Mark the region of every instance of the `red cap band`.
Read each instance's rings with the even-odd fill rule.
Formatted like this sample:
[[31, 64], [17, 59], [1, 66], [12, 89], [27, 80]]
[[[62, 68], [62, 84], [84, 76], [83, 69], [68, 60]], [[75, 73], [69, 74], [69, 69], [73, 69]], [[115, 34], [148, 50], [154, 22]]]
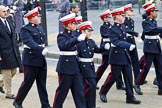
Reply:
[[108, 16], [110, 16], [110, 13], [106, 13], [108, 14], [105, 14], [99, 17], [101, 17], [101, 19], [103, 19]]
[[63, 26], [64, 25], [74, 22], [76, 22], [75, 17], [74, 18], [64, 21], [62, 21]]
[[80, 26], [80, 31], [81, 31], [87, 28], [92, 28], [91, 25], [85, 25], [81, 27]]

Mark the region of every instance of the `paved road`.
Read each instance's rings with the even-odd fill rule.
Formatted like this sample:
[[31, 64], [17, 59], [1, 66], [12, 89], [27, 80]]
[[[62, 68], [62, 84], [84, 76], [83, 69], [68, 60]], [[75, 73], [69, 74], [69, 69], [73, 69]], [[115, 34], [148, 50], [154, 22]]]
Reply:
[[[162, 101], [161, 103], [162, 97], [162, 96], [158, 96], [157, 93], [157, 87], [152, 84], [152, 81], [154, 77], [154, 70], [152, 69], [149, 74], [147, 78], [148, 82], [149, 83], [141, 87], [144, 93], [144, 95], [142, 96], [137, 96], [137, 98], [141, 99], [142, 102], [141, 105], [136, 105], [126, 104], [125, 101], [125, 92], [120, 90], [116, 90], [116, 88], [114, 85], [108, 94], [107, 96], [108, 100], [108, 103], [103, 103], [100, 101], [98, 93], [99, 92], [97, 89], [97, 97], [96, 95], [97, 106], [99, 106], [102, 108], [143, 108], [161, 108], [162, 106]], [[48, 59], [48, 63], [47, 88], [49, 96], [49, 100], [51, 105], [53, 104], [53, 102], [55, 91], [58, 85], [58, 81], [56, 72], [55, 71], [57, 60], [53, 59]], [[26, 98], [23, 104], [24, 108], [40, 108], [40, 102], [38, 96], [36, 85], [37, 84], [33, 84], [33, 86]], [[12, 90], [14, 94], [16, 94], [21, 82], [22, 82], [23, 78], [23, 74], [21, 74], [17, 73], [13, 79], [13, 85]], [[0, 94], [0, 108], [13, 108], [12, 104], [13, 100], [5, 99], [3, 94]], [[73, 100], [71, 94], [71, 92], [69, 92], [69, 93], [64, 104], [64, 108], [75, 108]], [[106, 78], [107, 75], [110, 70], [108, 68], [103, 77], [99, 83], [99, 86], [101, 86]], [[98, 65], [99, 64], [96, 64], [96, 68]]]

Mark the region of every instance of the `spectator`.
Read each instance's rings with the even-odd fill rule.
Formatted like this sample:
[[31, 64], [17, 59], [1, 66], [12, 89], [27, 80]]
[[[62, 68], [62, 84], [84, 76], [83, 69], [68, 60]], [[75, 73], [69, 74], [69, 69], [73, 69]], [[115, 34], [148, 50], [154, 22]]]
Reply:
[[[15, 31], [14, 26], [11, 20], [8, 19], [7, 9], [6, 7], [1, 5], [0, 8], [0, 50], [0, 65], [3, 77], [3, 82], [1, 82], [0, 83], [1, 86], [4, 82], [4, 85], [6, 92], [6, 98], [10, 99], [14, 99], [15, 97], [12, 93], [11, 95], [12, 79], [12, 78], [16, 73], [18, 65], [19, 67], [18, 58], [18, 49], [15, 37]], [[0, 87], [2, 88], [4, 86], [2, 86]]]

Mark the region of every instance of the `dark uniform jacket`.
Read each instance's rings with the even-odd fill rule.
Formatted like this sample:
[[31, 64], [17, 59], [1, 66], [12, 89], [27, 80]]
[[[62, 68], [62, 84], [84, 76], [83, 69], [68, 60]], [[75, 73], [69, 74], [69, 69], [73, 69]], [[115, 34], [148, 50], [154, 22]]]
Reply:
[[18, 59], [18, 47], [17, 42], [15, 38], [16, 34], [15, 36], [15, 29], [13, 24], [11, 20], [7, 19], [8, 25], [9, 23], [10, 29], [12, 31], [9, 31], [0, 18], [0, 56], [2, 59], [0, 62], [0, 68], [3, 69], [9, 69], [18, 67], [19, 62]]
[[162, 32], [162, 27], [157, 27], [157, 21], [155, 19], [151, 19], [148, 17], [147, 16], [146, 20], [143, 21], [142, 24], [144, 35], [145, 33], [144, 46], [143, 51], [147, 53], [161, 53], [161, 50], [160, 41], [157, 37], [157, 39], [147, 39], [146, 36], [153, 36], [157, 35], [162, 36], [160, 35]]
[[134, 36], [138, 36], [138, 33], [136, 32], [134, 32], [134, 20], [130, 18], [126, 17], [125, 20], [124, 24], [125, 24], [127, 32], [128, 33], [130, 34], [127, 34], [127, 40], [129, 43], [136, 44], [135, 41]]
[[[96, 53], [100, 53], [104, 51], [104, 47], [99, 48], [92, 39], [87, 39], [84, 41], [82, 41], [78, 44], [77, 45], [78, 57], [83, 58], [93, 58], [95, 52]], [[82, 72], [84, 77], [89, 77], [93, 78], [96, 77], [94, 63], [93, 61], [91, 62], [79, 62], [80, 67], [81, 71]]]
[[45, 34], [42, 27], [39, 25], [37, 25], [29, 23], [30, 24], [25, 25], [21, 30], [21, 33], [20, 34], [23, 41], [24, 45], [28, 46], [30, 48], [25, 48], [24, 46], [24, 49], [22, 57], [22, 62], [24, 65], [33, 66], [45, 66], [43, 65], [47, 62], [45, 62], [45, 58], [42, 54], [43, 49], [44, 49], [43, 45], [44, 45], [46, 41], [45, 40]]
[[130, 47], [131, 44], [127, 42], [126, 35], [126, 29], [124, 24], [120, 24], [114, 23], [114, 25], [110, 28], [109, 32], [110, 38], [111, 43], [115, 46], [112, 46], [110, 50], [110, 54], [109, 63], [112, 64], [122, 65], [126, 65], [131, 62], [130, 59], [130, 55], [129, 57], [128, 51]]
[[[79, 66], [78, 62], [77, 57], [76, 55], [60, 55], [56, 70], [56, 72], [64, 74], [71, 74], [75, 75], [76, 74], [80, 74]], [[76, 44], [78, 43], [77, 38], [77, 37], [72, 35], [72, 32], [65, 29], [65, 31], [64, 32], [59, 34], [57, 38], [57, 42], [59, 50], [61, 51], [65, 51], [66, 53], [66, 51], [71, 52], [76, 51]]]
[[[103, 25], [100, 27], [100, 33], [102, 38], [100, 46], [102, 46], [103, 44], [105, 44], [105, 43], [110, 43], [110, 40], [109, 40], [109, 30], [111, 28], [112, 25], [110, 23], [105, 23], [104, 21]], [[109, 50], [107, 50], [105, 49], [105, 51], [102, 53], [103, 55], [109, 55]], [[106, 39], [104, 40], [104, 39]], [[105, 40], [107, 40], [105, 41]]]

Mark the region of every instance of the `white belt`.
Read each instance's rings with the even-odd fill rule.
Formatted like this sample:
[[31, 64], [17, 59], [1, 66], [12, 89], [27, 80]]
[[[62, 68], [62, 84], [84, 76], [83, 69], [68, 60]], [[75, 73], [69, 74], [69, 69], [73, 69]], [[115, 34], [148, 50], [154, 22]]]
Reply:
[[80, 62], [93, 62], [93, 58], [79, 58], [81, 57], [78, 58]]
[[151, 36], [145, 35], [145, 39], [160, 39], [159, 35]]
[[45, 47], [45, 44], [41, 44], [38, 46]]
[[60, 51], [60, 55], [77, 55], [77, 51]]
[[[24, 44], [24, 48], [32, 49], [30, 47]], [[45, 47], [45, 44], [40, 44], [42, 45], [38, 45], [38, 46]]]
[[115, 45], [111, 43], [111, 47], [117, 47]]
[[103, 38], [103, 42], [106, 42], [111, 40], [108, 38]]

